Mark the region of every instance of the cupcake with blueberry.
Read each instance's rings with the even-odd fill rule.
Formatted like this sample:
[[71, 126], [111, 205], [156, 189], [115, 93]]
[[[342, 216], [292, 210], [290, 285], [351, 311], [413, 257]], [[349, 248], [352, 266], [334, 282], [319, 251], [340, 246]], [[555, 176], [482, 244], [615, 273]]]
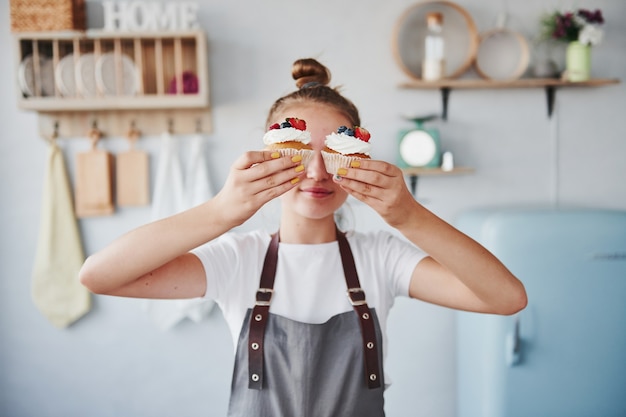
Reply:
[[350, 128], [346, 126], [340, 126], [336, 131], [326, 136], [325, 141], [325, 146], [322, 153], [327, 172], [333, 175], [336, 174], [338, 169], [344, 167], [350, 167], [351, 161], [362, 159], [371, 159], [370, 152], [370, 134], [365, 128], [358, 126]]
[[302, 163], [305, 164], [310, 160], [313, 154], [311, 143], [311, 135], [306, 129], [306, 122], [301, 119], [291, 117], [286, 119], [281, 123], [273, 123], [263, 137], [263, 141], [265, 145], [265, 149], [278, 151], [284, 156], [293, 156], [298, 154], [302, 156]]

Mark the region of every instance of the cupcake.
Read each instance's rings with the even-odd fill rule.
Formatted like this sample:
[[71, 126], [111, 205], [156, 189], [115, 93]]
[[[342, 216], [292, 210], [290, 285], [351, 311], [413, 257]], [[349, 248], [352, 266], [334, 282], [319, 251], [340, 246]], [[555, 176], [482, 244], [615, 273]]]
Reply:
[[353, 160], [364, 159], [371, 159], [370, 154], [370, 143], [369, 145], [370, 134], [365, 128], [358, 126], [351, 128], [344, 126], [340, 126], [336, 131], [326, 136], [324, 149], [322, 150], [322, 154], [327, 172], [333, 175], [336, 174], [338, 169], [342, 167], [349, 167]]
[[303, 119], [293, 118], [286, 118], [284, 122], [271, 125], [263, 137], [263, 141], [265, 145], [265, 149], [278, 151], [284, 156], [292, 156], [298, 154], [302, 155], [302, 163], [305, 164], [311, 159], [313, 152], [311, 144], [311, 137], [310, 132], [306, 131], [306, 123]]

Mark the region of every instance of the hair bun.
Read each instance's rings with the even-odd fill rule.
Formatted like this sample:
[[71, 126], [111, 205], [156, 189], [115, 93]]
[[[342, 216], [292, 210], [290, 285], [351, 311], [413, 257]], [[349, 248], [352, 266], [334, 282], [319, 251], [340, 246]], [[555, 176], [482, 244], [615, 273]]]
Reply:
[[302, 88], [304, 85], [312, 83], [317, 83], [325, 86], [329, 84], [331, 77], [330, 71], [323, 65], [316, 60], [311, 58], [307, 58], [303, 59], [300, 59], [294, 62], [292, 66], [292, 76], [295, 81], [298, 88]]

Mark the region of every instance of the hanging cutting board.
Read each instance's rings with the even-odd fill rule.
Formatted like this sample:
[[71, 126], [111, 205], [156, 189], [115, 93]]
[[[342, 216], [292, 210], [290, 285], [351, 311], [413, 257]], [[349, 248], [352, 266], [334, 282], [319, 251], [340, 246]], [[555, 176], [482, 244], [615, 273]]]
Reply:
[[141, 150], [135, 149], [135, 144], [140, 134], [139, 130], [131, 129], [127, 136], [130, 143], [130, 150], [117, 154], [116, 161], [116, 201], [118, 206], [140, 206], [149, 204], [149, 158], [147, 153]]
[[86, 217], [108, 215], [112, 214], [114, 210], [112, 195], [112, 179], [113, 157], [110, 153], [105, 150], [96, 148], [101, 135], [97, 129], [93, 129], [88, 133], [92, 143], [92, 147], [90, 151], [77, 154], [76, 165], [76, 187], [75, 191], [76, 207], [76, 215], [79, 217]]

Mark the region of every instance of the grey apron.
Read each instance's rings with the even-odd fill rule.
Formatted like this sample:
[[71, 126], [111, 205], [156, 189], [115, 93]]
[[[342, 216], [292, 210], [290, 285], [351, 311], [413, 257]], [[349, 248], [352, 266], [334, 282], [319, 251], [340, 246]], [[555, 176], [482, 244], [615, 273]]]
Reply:
[[255, 307], [247, 311], [238, 342], [231, 391], [228, 416], [237, 417], [281, 417], [335, 416], [384, 417], [383, 404], [384, 379], [382, 365], [382, 335], [375, 311], [367, 306], [364, 293], [360, 286], [351, 250], [343, 233], [336, 231], [347, 287], [347, 293], [354, 310], [331, 317], [327, 322], [320, 324], [301, 323], [269, 312], [278, 255], [278, 233], [273, 235], [266, 255]]

